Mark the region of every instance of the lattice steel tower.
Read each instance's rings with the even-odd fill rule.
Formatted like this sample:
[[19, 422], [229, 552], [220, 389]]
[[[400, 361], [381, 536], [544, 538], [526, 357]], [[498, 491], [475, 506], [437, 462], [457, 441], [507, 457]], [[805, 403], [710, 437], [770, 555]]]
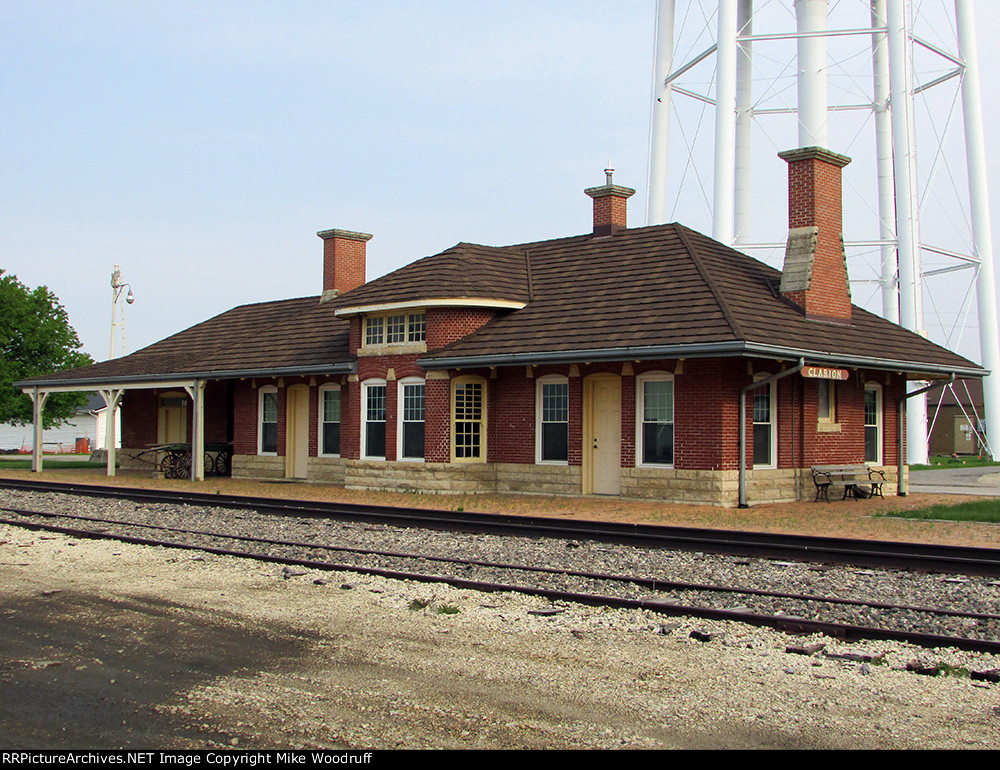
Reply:
[[[775, 153], [795, 147], [821, 146], [855, 158], [845, 172], [845, 240], [856, 302], [975, 359], [975, 342], [964, 338], [973, 304], [978, 308], [979, 361], [993, 373], [983, 382], [986, 436], [1000, 438], [1000, 349], [973, 1], [905, 0], [733, 0], [658, 0], [649, 153], [647, 225], [677, 219], [710, 230], [715, 239], [780, 263], [784, 231], [784, 167]], [[926, 398], [908, 399], [908, 462], [927, 462]], [[932, 329], [926, 332], [925, 304], [931, 309]]]

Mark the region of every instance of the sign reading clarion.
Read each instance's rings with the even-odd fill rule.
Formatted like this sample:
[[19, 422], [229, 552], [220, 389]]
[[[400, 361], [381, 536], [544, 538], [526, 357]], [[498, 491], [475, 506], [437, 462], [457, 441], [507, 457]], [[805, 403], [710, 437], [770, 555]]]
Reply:
[[806, 378], [810, 378], [846, 381], [849, 376], [848, 369], [843, 369], [812, 366], [804, 366], [801, 371], [802, 376]]

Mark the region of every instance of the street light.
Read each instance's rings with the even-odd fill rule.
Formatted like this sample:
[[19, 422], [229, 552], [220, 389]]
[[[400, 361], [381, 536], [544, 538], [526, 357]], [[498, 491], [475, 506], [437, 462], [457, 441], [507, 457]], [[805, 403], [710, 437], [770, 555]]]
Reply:
[[123, 281], [119, 266], [115, 264], [111, 279], [111, 285], [113, 293], [112, 306], [111, 331], [109, 360], [115, 358], [115, 327], [119, 326], [121, 330], [121, 341], [122, 355], [125, 351], [125, 338], [124, 307], [121, 312], [120, 321], [116, 321], [118, 307], [122, 298], [122, 290], [127, 288], [127, 292], [124, 298], [125, 302], [130, 305], [134, 303], [135, 299], [130, 284]]

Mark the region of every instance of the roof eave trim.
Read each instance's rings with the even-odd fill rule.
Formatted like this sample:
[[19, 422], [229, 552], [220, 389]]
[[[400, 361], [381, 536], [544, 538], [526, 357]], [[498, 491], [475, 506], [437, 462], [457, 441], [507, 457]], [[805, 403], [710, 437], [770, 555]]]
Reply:
[[518, 310], [524, 308], [528, 303], [517, 301], [470, 297], [425, 299], [346, 307], [335, 309], [335, 315], [339, 317], [348, 317], [365, 313], [373, 313], [405, 309], [439, 307], [474, 307], [510, 310]]
[[54, 380], [38, 379], [28, 379], [14, 382], [13, 386], [19, 388], [43, 388], [69, 386], [83, 386], [79, 389], [86, 389], [121, 385], [163, 383], [189, 382], [195, 380], [215, 380], [263, 377], [329, 374], [351, 374], [357, 371], [357, 363], [353, 361], [329, 365], [315, 366], [283, 367], [203, 371], [195, 372], [179, 372], [113, 377], [86, 377]]
[[848, 367], [902, 372], [921, 372], [979, 378], [987, 376], [990, 372], [978, 367], [973, 368], [854, 355], [843, 355], [748, 342], [724, 342], [692, 345], [671, 345], [577, 350], [511, 354], [428, 357], [418, 359], [418, 364], [425, 369], [465, 368], [479, 366], [503, 366], [542, 362], [551, 363], [571, 363], [583, 361], [619, 361], [661, 358], [747, 357], [755, 356], [797, 360], [804, 357], [811, 363], [835, 363]]

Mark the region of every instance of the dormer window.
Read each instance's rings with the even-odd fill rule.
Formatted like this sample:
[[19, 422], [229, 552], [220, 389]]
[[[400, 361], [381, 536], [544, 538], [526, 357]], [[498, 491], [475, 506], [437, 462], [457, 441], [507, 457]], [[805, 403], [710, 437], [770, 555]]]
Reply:
[[398, 346], [416, 343], [423, 343], [426, 339], [426, 320], [424, 312], [366, 315], [364, 323], [364, 347], [369, 348], [387, 345]]

